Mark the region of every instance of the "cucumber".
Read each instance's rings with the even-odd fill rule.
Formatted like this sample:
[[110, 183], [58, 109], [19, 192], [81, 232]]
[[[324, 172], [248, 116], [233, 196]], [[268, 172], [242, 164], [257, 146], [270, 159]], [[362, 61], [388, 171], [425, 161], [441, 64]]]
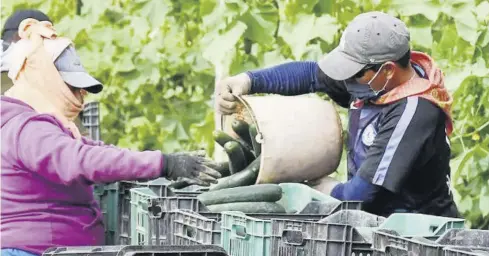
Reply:
[[175, 189], [180, 189], [190, 186], [187, 181], [181, 180], [182, 181], [177, 181], [173, 182], [167, 186], [170, 188]]
[[215, 165], [215, 170], [219, 172], [220, 173], [222, 177], [226, 177], [230, 175], [229, 164], [229, 162], [219, 162], [221, 163], [217, 163], [216, 167]]
[[209, 191], [213, 191], [227, 188], [231, 188], [250, 185], [254, 184], [256, 181], [260, 167], [260, 157], [257, 157], [253, 162], [240, 172], [234, 174], [230, 176], [218, 179], [218, 183], [211, 185]]
[[216, 142], [221, 146], [224, 147], [225, 144], [230, 141], [234, 141], [236, 140], [229, 135], [224, 132], [219, 130], [215, 130], [214, 132], [213, 130], [213, 137]]
[[240, 202], [275, 202], [280, 200], [282, 196], [282, 189], [279, 185], [273, 184], [260, 184], [258, 185], [254, 185], [223, 189], [216, 191], [211, 191], [200, 194], [197, 198], [205, 205], [223, 204], [227, 203]]
[[256, 137], [258, 133], [256, 125], [252, 124], [250, 125], [249, 126], [249, 132], [252, 143], [253, 150], [255, 154], [255, 156], [259, 156], [261, 153], [261, 144], [260, 144], [256, 141]]
[[217, 212], [219, 213], [225, 211], [239, 211], [245, 213], [286, 213], [284, 207], [277, 203], [271, 202], [239, 202], [235, 203], [231, 203], [210, 205], [206, 207], [212, 212]]
[[224, 146], [224, 148], [229, 158], [229, 173], [234, 174], [241, 171], [242, 170], [246, 167], [247, 163], [242, 147], [240, 146], [238, 142], [232, 141], [228, 141]]
[[221, 146], [224, 148], [226, 143], [230, 142], [231, 141], [238, 142], [242, 148], [247, 164], [251, 163], [254, 160], [255, 156], [252, 152], [252, 148], [251, 144], [248, 145], [247, 143], [242, 140], [238, 139], [235, 139], [229, 135], [224, 132], [219, 130], [215, 130], [213, 133], [213, 137], [216, 142]]
[[246, 143], [251, 147], [252, 146], [252, 142], [249, 131], [249, 125], [245, 121], [239, 120], [234, 120], [232, 124], [232, 128], [237, 135]]

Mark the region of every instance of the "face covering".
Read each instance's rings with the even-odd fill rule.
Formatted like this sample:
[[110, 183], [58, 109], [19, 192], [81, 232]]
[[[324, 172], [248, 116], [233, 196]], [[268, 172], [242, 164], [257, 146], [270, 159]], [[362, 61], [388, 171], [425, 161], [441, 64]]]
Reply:
[[371, 77], [370, 81], [366, 84], [359, 83], [352, 79], [351, 81], [345, 82], [345, 86], [348, 92], [355, 98], [364, 101], [370, 100], [374, 100], [376, 99], [382, 95], [390, 79], [388, 79], [381, 89], [377, 91], [372, 88], [371, 85], [372, 81], [376, 78], [382, 69], [383, 65], [382, 65], [372, 78]]
[[11, 45], [8, 50], [10, 52], [2, 61], [2, 65], [8, 63], [8, 75], [12, 80], [14, 85], [9, 90], [5, 92], [5, 95], [22, 101], [30, 106], [39, 113], [46, 113], [55, 116], [65, 127], [71, 131], [76, 139], [81, 139], [81, 134], [73, 121], [83, 109], [83, 104], [82, 100], [77, 98], [64, 82], [54, 64], [54, 60], [71, 44], [71, 40], [56, 37], [55, 30], [49, 22], [42, 22], [32, 19], [25, 19], [19, 27], [19, 35], [22, 39], [14, 45]]

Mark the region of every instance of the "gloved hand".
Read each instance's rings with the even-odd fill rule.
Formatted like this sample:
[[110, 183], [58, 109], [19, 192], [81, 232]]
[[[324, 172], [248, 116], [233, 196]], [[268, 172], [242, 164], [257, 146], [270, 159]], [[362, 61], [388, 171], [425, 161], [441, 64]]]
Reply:
[[182, 153], [164, 154], [164, 165], [163, 176], [171, 180], [175, 180], [187, 182], [190, 185], [208, 186], [212, 183], [217, 183], [217, 179], [221, 177], [221, 174], [217, 171], [213, 169], [217, 164], [203, 157], [205, 154], [198, 152], [191, 152], [189, 153]]
[[229, 77], [222, 80], [218, 82], [217, 89], [218, 87], [218, 93], [216, 101], [217, 103], [217, 110], [222, 114], [227, 115], [235, 113], [237, 104], [235, 98], [232, 94], [239, 95], [245, 95], [250, 93], [251, 87], [251, 80], [247, 73], [242, 73], [235, 76]]

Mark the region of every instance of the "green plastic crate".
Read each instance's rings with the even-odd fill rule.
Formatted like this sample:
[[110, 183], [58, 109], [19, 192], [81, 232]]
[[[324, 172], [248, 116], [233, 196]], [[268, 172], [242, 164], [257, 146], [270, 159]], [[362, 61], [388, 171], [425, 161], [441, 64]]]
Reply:
[[134, 187], [136, 183], [130, 182], [115, 182], [117, 183], [105, 184], [98, 184], [94, 185], [94, 198], [98, 201], [103, 217], [105, 228], [105, 245], [129, 244], [129, 240], [125, 237], [130, 234], [124, 234], [124, 230], [120, 230], [121, 222], [128, 222], [127, 218], [130, 216], [125, 216], [125, 213], [129, 211], [129, 206], [123, 202], [128, 193], [130, 188]]
[[99, 203], [103, 215], [106, 232], [105, 233], [105, 245], [127, 245], [131, 244], [131, 198], [130, 189], [143, 187], [151, 189], [156, 194], [159, 196], [183, 196], [187, 197], [192, 195], [194, 196], [198, 194], [198, 192], [193, 192], [186, 188], [186, 190], [172, 190], [167, 187], [171, 182], [163, 178], [159, 178], [151, 181], [143, 182], [125, 181], [108, 184], [98, 184], [94, 185], [94, 197]]
[[131, 230], [133, 230], [131, 238], [131, 244], [136, 245], [163, 245], [168, 244], [167, 236], [170, 226], [168, 213], [174, 210], [181, 209], [195, 211], [195, 212], [208, 211], [206, 207], [195, 197], [171, 196], [165, 197], [151, 197], [148, 199], [143, 199], [138, 205], [134, 204], [132, 209], [137, 212], [139, 212], [139, 220], [137, 217], [133, 217], [131, 224]]
[[340, 204], [341, 201], [318, 191], [306, 185], [298, 183], [283, 183], [279, 184], [282, 189], [282, 198], [278, 203], [282, 205], [286, 209], [288, 213], [299, 213], [303, 211], [310, 202], [318, 201], [328, 203], [333, 203]]
[[[376, 255], [382, 256], [383, 255], [409, 255], [409, 253], [415, 253], [415, 255], [444, 256], [451, 255], [447, 254], [448, 248], [452, 248], [454, 250], [466, 250], [470, 251], [475, 248], [482, 250], [489, 250], [489, 230], [451, 229], [447, 231], [435, 241], [420, 237], [416, 237], [408, 239], [406, 238], [391, 240], [391, 245], [387, 245], [385, 249], [379, 248], [375, 245]], [[405, 244], [397, 243], [400, 241], [406, 242]]]
[[148, 228], [150, 222], [148, 210], [148, 201], [153, 198], [157, 198], [162, 197], [156, 193], [148, 187], [143, 187], [141, 188], [134, 188], [130, 190], [131, 198], [130, 205], [131, 203], [131, 245], [143, 245], [148, 244], [147, 238]]
[[222, 212], [221, 229], [221, 246], [227, 251], [230, 256], [247, 256], [252, 255], [269, 256], [270, 252], [272, 229], [272, 220], [263, 220], [250, 217], [241, 212]]
[[377, 255], [393, 255], [389, 250], [395, 250], [396, 252], [403, 251], [407, 253], [407, 251], [421, 251], [429, 253], [434, 256], [438, 254], [440, 250], [435, 241], [448, 231], [455, 229], [464, 229], [465, 223], [464, 219], [442, 217], [421, 214], [399, 213], [395, 213], [385, 220], [379, 228], [380, 229], [374, 231], [373, 238], [373, 247]]
[[446, 232], [447, 230], [456, 228], [463, 229], [465, 226], [465, 219], [442, 217], [422, 214], [404, 213], [394, 213], [385, 220], [379, 228], [381, 229], [394, 230], [401, 236], [406, 237], [424, 237], [430, 239], [436, 239]]
[[453, 247], [445, 247], [443, 250], [444, 256], [489, 256], [489, 247], [483, 248], [473, 248]]

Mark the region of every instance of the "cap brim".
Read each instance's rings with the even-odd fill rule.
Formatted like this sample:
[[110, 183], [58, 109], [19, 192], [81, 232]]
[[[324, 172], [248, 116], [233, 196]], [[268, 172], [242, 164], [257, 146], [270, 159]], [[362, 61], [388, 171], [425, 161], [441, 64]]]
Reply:
[[88, 74], [84, 72], [64, 72], [60, 71], [59, 73], [64, 81], [71, 86], [75, 87], [76, 88], [84, 89], [89, 92], [92, 93], [98, 93], [103, 90], [103, 85], [97, 80]]
[[352, 77], [356, 74], [366, 66], [366, 64], [359, 63], [351, 59], [351, 57], [341, 51], [337, 47], [326, 55], [319, 62], [319, 66], [322, 71], [328, 76], [333, 79], [339, 81], [348, 79]]

